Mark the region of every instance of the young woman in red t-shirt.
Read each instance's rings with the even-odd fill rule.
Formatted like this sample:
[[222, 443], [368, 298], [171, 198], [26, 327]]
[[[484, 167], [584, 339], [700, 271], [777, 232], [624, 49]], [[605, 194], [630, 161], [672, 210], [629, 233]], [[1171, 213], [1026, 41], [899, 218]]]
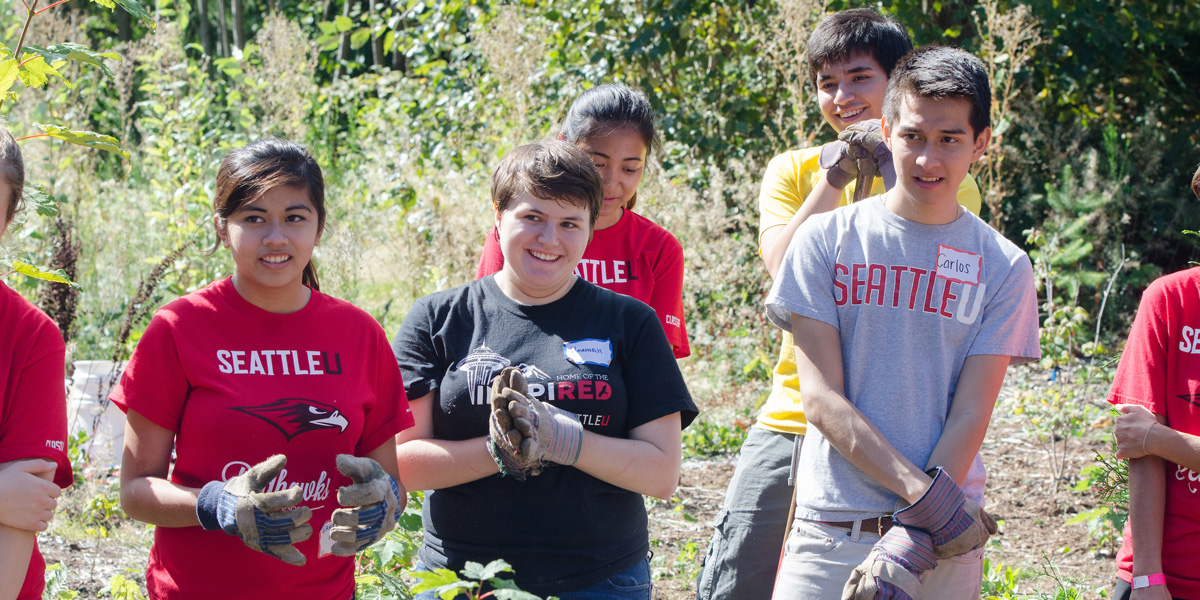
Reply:
[[297, 597], [331, 600], [348, 600], [354, 596], [353, 555], [392, 529], [405, 503], [405, 490], [398, 482], [394, 435], [412, 424], [398, 368], [383, 330], [372, 317], [352, 305], [320, 293], [311, 257], [325, 226], [324, 184], [319, 166], [303, 148], [281, 140], [263, 140], [229, 153], [218, 170], [213, 218], [220, 243], [231, 252], [236, 273], [175, 301], [156, 312], [111, 398], [128, 414], [121, 478], [121, 505], [132, 518], [157, 525], [147, 573], [150, 598], [183, 599]]
[[[620, 84], [604, 84], [584, 92], [573, 103], [562, 125], [559, 139], [576, 145], [591, 157], [604, 183], [604, 197], [592, 238], [575, 272], [580, 277], [601, 287], [636, 298], [654, 308], [677, 359], [690, 355], [682, 301], [684, 263], [681, 245], [671, 233], [633, 210], [648, 155], [657, 142], [654, 114], [647, 97], [639, 91]], [[476, 275], [477, 279], [500, 271], [505, 263], [497, 230], [494, 226], [488, 233]]]
[[[65, 390], [63, 384], [65, 345], [58, 329], [48, 316], [0, 281], [0, 318], [4, 331], [0, 345], [0, 600], [32, 600], [42, 598], [44, 563], [36, 544], [36, 532], [46, 530], [62, 488], [72, 483], [71, 467], [66, 454], [66, 417]], [[0, 128], [0, 237], [16, 214], [23, 189], [24, 169], [20, 149], [7, 129]]]

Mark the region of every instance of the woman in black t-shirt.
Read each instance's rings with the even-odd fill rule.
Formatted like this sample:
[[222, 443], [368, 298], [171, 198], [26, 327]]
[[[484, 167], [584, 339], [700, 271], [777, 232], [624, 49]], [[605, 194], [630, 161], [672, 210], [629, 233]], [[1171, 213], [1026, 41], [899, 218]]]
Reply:
[[[462, 569], [466, 561], [483, 563], [502, 558], [513, 566], [516, 584], [529, 592], [569, 599], [650, 597], [647, 523], [642, 494], [668, 498], [679, 479], [681, 430], [697, 415], [657, 316], [645, 303], [593, 286], [575, 274], [600, 206], [603, 185], [589, 157], [569, 144], [555, 141], [525, 145], [508, 154], [492, 175], [492, 195], [506, 265], [494, 275], [418, 300], [393, 343], [417, 425], [397, 436], [401, 479], [406, 488], [428, 490], [423, 518], [426, 531], [418, 567]], [[487, 447], [489, 406], [487, 386], [505, 366], [519, 367], [529, 383], [529, 395], [558, 409], [582, 424], [582, 443], [572, 465], [552, 464], [524, 481], [502, 476]]]

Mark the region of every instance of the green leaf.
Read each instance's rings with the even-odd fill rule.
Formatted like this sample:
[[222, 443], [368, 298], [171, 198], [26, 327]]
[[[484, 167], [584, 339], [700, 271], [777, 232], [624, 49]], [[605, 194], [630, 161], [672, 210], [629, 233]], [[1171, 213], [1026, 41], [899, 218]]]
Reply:
[[317, 25], [323, 34], [327, 35], [331, 35], [337, 33], [336, 25], [332, 22], [327, 21], [317, 22]]
[[115, 9], [115, 3], [111, 0], [90, 0], [93, 2], [110, 9], [111, 10]]
[[419, 581], [411, 590], [414, 594], [438, 588], [458, 582], [458, 577], [454, 572], [448, 569], [440, 568], [433, 571], [427, 571], [415, 570], [410, 574]]
[[355, 31], [350, 38], [351, 48], [357, 50], [369, 41], [371, 36], [371, 29], [364, 27]]
[[20, 67], [18, 75], [24, 85], [31, 88], [40, 88], [46, 85], [51, 75], [55, 76], [67, 83], [68, 87], [72, 87], [70, 83], [65, 80], [58, 71], [41, 56], [35, 55], [31, 53]]
[[43, 267], [36, 266], [19, 260], [12, 260], [12, 269], [23, 275], [33, 278], [54, 282], [67, 284], [76, 289], [82, 289], [78, 285], [70, 280], [62, 269], [51, 271]]
[[349, 18], [345, 16], [337, 16], [334, 22], [337, 32], [344, 33], [353, 28], [353, 21]]
[[500, 573], [512, 570], [511, 566], [505, 561], [501, 559], [497, 559], [484, 566], [478, 563], [469, 561], [465, 564], [465, 568], [461, 572], [466, 578], [482, 581], [491, 579]]
[[493, 597], [499, 600], [541, 600], [540, 597], [531, 593], [515, 589], [497, 589], [493, 591]]
[[23, 192], [23, 198], [26, 204], [34, 206], [37, 214], [41, 216], [51, 217], [58, 215], [58, 200], [54, 197], [46, 193], [43, 187], [35, 184], [25, 185]]
[[45, 59], [47, 63], [53, 64], [59, 61], [71, 60], [88, 64], [99, 67], [110, 80], [114, 75], [110, 68], [103, 62], [104, 58], [120, 61], [120, 56], [114, 52], [95, 52], [86, 46], [76, 43], [66, 42], [52, 45], [47, 48], [31, 45], [25, 46], [29, 51], [39, 54]]
[[131, 156], [119, 146], [119, 142], [115, 137], [88, 131], [69, 130], [55, 125], [35, 123], [34, 125], [52, 137], [74, 144], [114, 153], [119, 155], [128, 160]]
[[[156, 30], [157, 24], [152, 16], [143, 5], [136, 0], [110, 0], [117, 3], [127, 12], [131, 15], [139, 19], [153, 30]], [[106, 0], [94, 0], [102, 3]]]
[[12, 86], [18, 78], [19, 71], [18, 62], [14, 59], [11, 58], [0, 61], [0, 94], [8, 93]]

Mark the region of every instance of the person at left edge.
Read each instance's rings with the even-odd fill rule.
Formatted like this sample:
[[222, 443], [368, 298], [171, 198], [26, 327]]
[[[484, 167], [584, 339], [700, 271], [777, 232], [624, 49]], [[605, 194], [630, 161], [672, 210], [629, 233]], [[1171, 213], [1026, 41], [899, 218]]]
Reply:
[[[160, 308], [143, 335], [111, 399], [128, 414], [121, 477], [121, 505], [132, 518], [156, 525], [146, 580], [150, 599], [256, 599], [281, 597], [348, 600], [355, 595], [353, 554], [385, 532], [392, 524], [350, 528], [351, 544], [337, 545], [338, 531], [332, 522], [348, 491], [362, 490], [341, 472], [351, 461], [364, 469], [355, 475], [387, 493], [375, 513], [394, 520], [406, 496], [396, 477], [394, 435], [413, 424], [399, 372], [381, 327], [364, 311], [320, 292], [311, 257], [323, 230], [326, 215], [323, 176], [315, 160], [300, 146], [281, 140], [262, 140], [231, 152], [218, 169], [213, 218], [220, 244], [231, 251], [236, 273]], [[282, 454], [286, 465], [267, 460]]]
[[[5, 333], [0, 338], [0, 600], [35, 600], [41, 598], [44, 585], [44, 562], [35, 542], [37, 532], [46, 530], [62, 488], [72, 484], [72, 469], [66, 453], [67, 424], [65, 390], [61, 380], [64, 373], [65, 345], [58, 328], [47, 315], [0, 281], [0, 328]], [[18, 211], [24, 183], [24, 167], [21, 152], [10, 132], [0, 126], [0, 237], [4, 234]]]
[[[501, 558], [513, 566], [516, 584], [527, 592], [569, 600], [612, 598], [647, 600], [651, 597], [647, 516], [642, 494], [669, 498], [679, 481], [681, 431], [697, 413], [656, 313], [641, 301], [593, 285], [574, 274], [601, 207], [603, 184], [590, 157], [571, 143], [548, 140], [518, 147], [503, 159], [492, 175], [492, 195], [505, 262], [499, 273], [419, 299], [407, 315], [393, 343], [417, 424], [399, 436], [399, 468], [406, 487], [430, 491], [423, 508], [424, 537], [417, 567], [461, 570], [467, 561], [485, 564]], [[524, 480], [502, 474], [488, 447], [490, 405], [487, 385], [508, 366], [519, 368], [528, 384], [528, 396], [555, 409], [572, 428], [573, 452]]]

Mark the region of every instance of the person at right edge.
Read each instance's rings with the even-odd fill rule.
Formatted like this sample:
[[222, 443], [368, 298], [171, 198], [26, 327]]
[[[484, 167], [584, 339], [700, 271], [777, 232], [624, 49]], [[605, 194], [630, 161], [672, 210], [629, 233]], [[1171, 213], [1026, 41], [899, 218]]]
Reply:
[[[764, 600], [770, 597], [788, 525], [788, 515], [793, 493], [793, 462], [808, 427], [800, 397], [792, 336], [783, 331], [770, 392], [744, 442], [734, 474], [731, 478], [697, 585], [696, 600]], [[855, 132], [849, 128], [877, 127], [889, 78], [897, 61], [914, 47], [904, 27], [891, 18], [867, 7], [837, 12], [820, 21], [808, 39], [806, 54], [808, 80], [813, 84], [817, 103], [827, 123], [838, 133], [848, 137]], [[837, 139], [822, 146], [784, 152], [770, 162], [764, 174], [760, 195], [760, 253], [771, 276], [775, 277], [789, 243], [799, 226], [810, 217], [850, 204], [856, 192], [856, 178], [842, 169], [820, 165], [820, 154], [836, 153], [847, 144]], [[982, 202], [977, 184], [968, 173], [958, 188], [957, 202], [976, 215]], [[875, 178], [869, 195], [881, 194], [890, 186], [891, 174]], [[886, 172], [891, 156], [884, 144], [873, 146], [882, 159], [881, 176]]]
[[797, 374], [809, 425], [799, 460], [794, 516], [773, 595], [776, 600], [918, 600], [961, 600], [979, 597], [983, 573], [982, 549], [997, 524], [982, 508], [984, 475], [978, 452], [1008, 366], [1040, 358], [1037, 305], [1032, 267], [1027, 254], [957, 202], [957, 191], [971, 164], [983, 156], [990, 138], [991, 89], [982, 61], [959, 49], [931, 46], [916, 50], [898, 61], [886, 89], [880, 134], [891, 153], [896, 183], [888, 192], [806, 220], [791, 242], [766, 303], [766, 316], [795, 339]]
[[[1116, 600], [1200, 600], [1200, 560], [1195, 539], [1200, 532], [1200, 492], [1195, 483], [1200, 477], [1200, 266], [1158, 278], [1144, 292], [1108, 398], [1123, 413], [1116, 421], [1117, 458], [1129, 458], [1129, 517], [1124, 530], [1122, 546], [1117, 554], [1118, 581], [1112, 597]], [[1192, 190], [1200, 197], [1200, 168], [1193, 177]]]

